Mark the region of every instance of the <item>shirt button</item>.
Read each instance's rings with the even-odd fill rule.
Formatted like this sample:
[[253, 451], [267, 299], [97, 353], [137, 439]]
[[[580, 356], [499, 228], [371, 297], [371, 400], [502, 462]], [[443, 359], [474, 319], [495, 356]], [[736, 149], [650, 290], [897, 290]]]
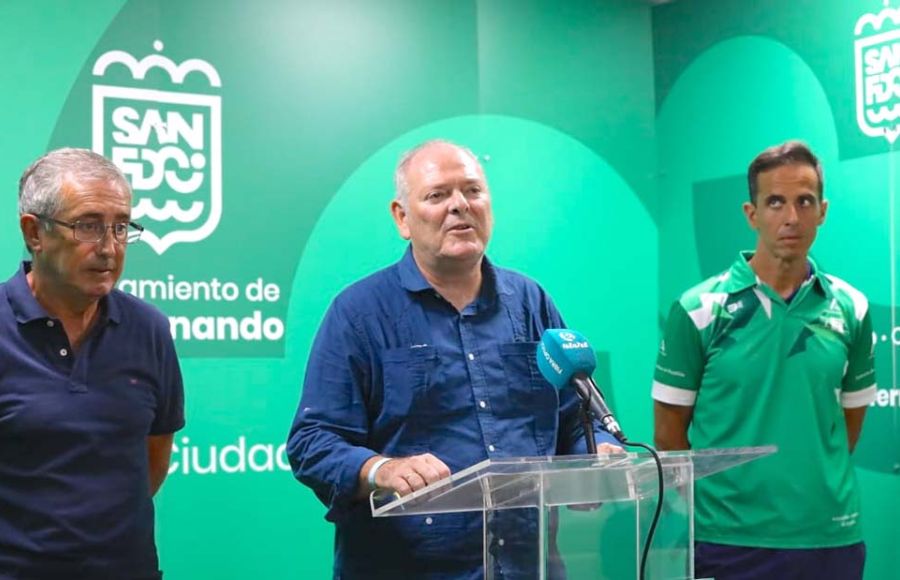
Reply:
[[491, 452], [494, 452], [495, 450], [495, 446], [491, 444], [491, 445], [488, 446], [488, 450]]
[[55, 324], [53, 320], [47, 320], [46, 325], [49, 327], [54, 327]]
[[502, 547], [505, 543], [505, 540], [502, 538], [501, 537], [498, 541], [498, 545]]
[[433, 522], [433, 518], [431, 517], [426, 517], [425, 521], [426, 525], [431, 525]]
[[486, 408], [486, 402], [482, 400], [483, 401], [479, 401], [479, 406], [482, 408]]
[[61, 348], [59, 351], [60, 356], [64, 356], [63, 357], [67, 356], [68, 352], [66, 348]]
[[472, 353], [468, 353], [468, 357], [470, 361], [475, 359], [475, 355]]

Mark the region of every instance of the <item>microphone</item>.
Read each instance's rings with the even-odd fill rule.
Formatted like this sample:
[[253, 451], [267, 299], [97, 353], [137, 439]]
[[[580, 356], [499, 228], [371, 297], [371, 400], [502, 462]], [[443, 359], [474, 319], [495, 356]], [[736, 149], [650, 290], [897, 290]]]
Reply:
[[[565, 329], [546, 329], [537, 348], [536, 356], [539, 369], [545, 379], [559, 390], [570, 384], [574, 387], [586, 407], [616, 439], [624, 445], [643, 447], [653, 456], [657, 467], [658, 487], [658, 497], [656, 509], [648, 531], [640, 562], [640, 578], [644, 579], [647, 560], [657, 526], [664, 498], [664, 479], [661, 461], [657, 453], [651, 446], [637, 442], [629, 443], [605, 402], [591, 375], [596, 366], [596, 357], [585, 337], [576, 331]], [[585, 434], [590, 433], [591, 420], [584, 411], [581, 415], [585, 425]], [[594, 442], [586, 435], [589, 452], [594, 454], [596, 447], [592, 450], [590, 445]]]
[[626, 444], [626, 438], [591, 376], [596, 366], [596, 358], [593, 350], [583, 335], [577, 331], [566, 329], [548, 329], [544, 331], [538, 346], [536, 356], [539, 370], [545, 379], [558, 389], [571, 385], [605, 429], [621, 442]]

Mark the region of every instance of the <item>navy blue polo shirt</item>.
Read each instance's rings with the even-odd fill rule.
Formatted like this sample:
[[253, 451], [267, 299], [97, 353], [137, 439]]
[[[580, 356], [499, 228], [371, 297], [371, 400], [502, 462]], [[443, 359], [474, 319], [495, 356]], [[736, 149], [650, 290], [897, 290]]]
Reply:
[[53, 578], [146, 578], [157, 574], [158, 564], [154, 538], [154, 512], [149, 490], [147, 436], [175, 432], [184, 425], [182, 379], [167, 319], [157, 309], [115, 289], [100, 301], [99, 317], [78, 350], [74, 352], [59, 321], [49, 316], [33, 296], [25, 278], [31, 264], [25, 261], [16, 275], [0, 286], [0, 577]]

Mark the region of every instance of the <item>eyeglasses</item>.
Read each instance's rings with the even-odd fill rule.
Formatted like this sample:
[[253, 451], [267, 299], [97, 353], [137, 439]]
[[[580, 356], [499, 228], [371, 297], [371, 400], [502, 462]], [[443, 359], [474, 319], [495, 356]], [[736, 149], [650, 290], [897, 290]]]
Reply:
[[38, 219], [71, 229], [76, 241], [88, 243], [97, 243], [103, 240], [108, 229], [112, 231], [114, 239], [118, 242], [128, 244], [138, 241], [145, 227], [133, 222], [119, 222], [108, 224], [98, 221], [85, 221], [65, 222], [45, 215], [35, 214]]

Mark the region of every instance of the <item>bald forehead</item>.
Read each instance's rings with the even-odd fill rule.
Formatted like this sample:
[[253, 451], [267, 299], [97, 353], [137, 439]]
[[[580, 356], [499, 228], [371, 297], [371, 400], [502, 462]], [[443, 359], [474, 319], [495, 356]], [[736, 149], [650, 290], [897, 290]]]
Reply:
[[466, 173], [484, 179], [483, 169], [477, 159], [465, 149], [449, 143], [434, 143], [424, 147], [411, 158], [407, 165], [407, 174], [418, 173], [427, 173], [462, 166]]

